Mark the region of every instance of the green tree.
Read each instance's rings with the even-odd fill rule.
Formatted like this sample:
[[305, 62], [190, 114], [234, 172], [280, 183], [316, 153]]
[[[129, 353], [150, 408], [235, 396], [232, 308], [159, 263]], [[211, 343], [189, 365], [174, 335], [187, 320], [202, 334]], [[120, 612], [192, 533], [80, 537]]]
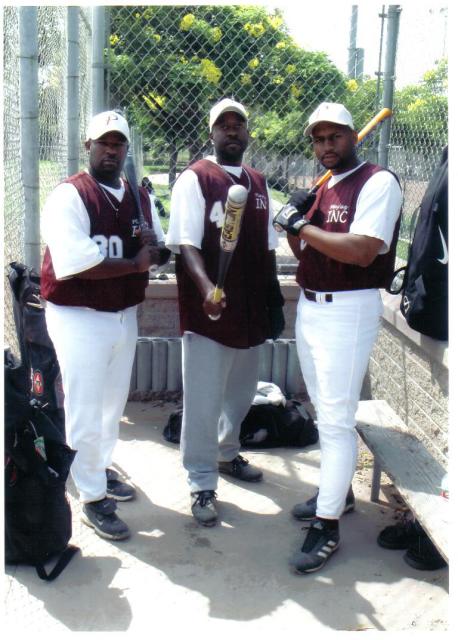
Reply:
[[[423, 77], [423, 82], [417, 85], [410, 85], [396, 92], [394, 105], [396, 117], [393, 122], [393, 135], [402, 145], [405, 149], [415, 151], [423, 149], [426, 154], [436, 156], [447, 142], [448, 138], [448, 101], [447, 97], [448, 81], [448, 68], [447, 59], [441, 59], [435, 68], [425, 73]], [[431, 150], [437, 150], [436, 154], [431, 154]]]
[[262, 6], [185, 6], [111, 7], [111, 45], [108, 55], [110, 67], [110, 91], [112, 105], [126, 108], [153, 147], [153, 138], [163, 139], [167, 145], [170, 161], [170, 182], [174, 179], [178, 150], [189, 148], [191, 157], [197, 156], [208, 140], [207, 118], [210, 106], [222, 96], [232, 96], [247, 105], [250, 110], [250, 126], [256, 137], [257, 148], [267, 153], [303, 150], [303, 126], [307, 115], [321, 100], [341, 100], [346, 92], [345, 78], [323, 53], [307, 52], [298, 47], [289, 35], [280, 12], [268, 13]]

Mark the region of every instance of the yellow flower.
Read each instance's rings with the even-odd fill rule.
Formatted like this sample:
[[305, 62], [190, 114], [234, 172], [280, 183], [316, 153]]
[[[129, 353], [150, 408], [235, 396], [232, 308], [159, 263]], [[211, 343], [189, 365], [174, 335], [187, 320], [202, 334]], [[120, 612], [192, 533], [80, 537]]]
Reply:
[[347, 87], [350, 92], [356, 92], [358, 88], [358, 83], [355, 79], [351, 79], [347, 81]]
[[280, 49], [285, 49], [286, 47], [286, 42], [282, 41], [281, 41], [277, 43], [275, 48]]
[[249, 74], [243, 73], [242, 73], [240, 77], [241, 83], [243, 85], [251, 84], [251, 77]]
[[204, 78], [209, 82], [216, 85], [219, 81], [222, 75], [221, 71], [211, 60], [207, 59], [202, 59], [200, 64], [201, 68], [201, 72]]
[[211, 29], [211, 37], [213, 42], [216, 43], [220, 41], [222, 37], [222, 30], [218, 27], [216, 27]]
[[407, 106], [407, 110], [410, 112], [414, 111], [424, 106], [426, 102], [425, 101], [424, 99], [418, 98], [415, 101]]
[[111, 46], [115, 46], [120, 40], [119, 36], [118, 36], [115, 34], [114, 34], [110, 36], [110, 44]]
[[291, 93], [294, 98], [299, 98], [302, 92], [300, 88], [296, 85], [294, 83], [291, 87]]
[[158, 34], [154, 34], [153, 37], [153, 38], [158, 44], [161, 40], [161, 36]]
[[252, 69], [256, 69], [259, 66], [260, 62], [258, 58], [254, 58], [248, 62], [248, 67]]
[[196, 19], [194, 15], [192, 14], [186, 14], [182, 19], [180, 25], [180, 29], [184, 31], [189, 31], [191, 28]]
[[273, 81], [274, 84], [280, 85], [284, 83], [284, 79], [282, 76], [276, 75], [278, 76], [274, 76]]
[[291, 74], [295, 72], [297, 67], [293, 64], [290, 64], [286, 66], [286, 72], [289, 74]]
[[143, 98], [146, 103], [152, 111], [157, 111], [158, 107], [163, 108], [167, 100], [165, 96], [161, 96], [152, 92], [150, 92], [147, 97], [144, 94]]
[[250, 36], [257, 38], [263, 35], [265, 31], [265, 29], [262, 23], [250, 24], [252, 23], [246, 23], [244, 26], [244, 30], [248, 32]]
[[279, 16], [269, 16], [268, 19], [269, 24], [270, 24], [273, 29], [278, 29], [283, 23], [283, 19]]

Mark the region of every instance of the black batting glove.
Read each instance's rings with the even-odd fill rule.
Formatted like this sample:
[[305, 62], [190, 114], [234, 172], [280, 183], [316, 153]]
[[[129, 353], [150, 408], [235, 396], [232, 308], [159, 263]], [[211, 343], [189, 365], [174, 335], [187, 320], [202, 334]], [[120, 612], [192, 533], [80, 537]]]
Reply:
[[304, 219], [303, 214], [299, 212], [292, 204], [287, 204], [279, 210], [279, 212], [274, 216], [273, 223], [274, 227], [278, 231], [284, 230], [288, 233], [294, 236], [298, 236], [301, 230], [305, 225], [310, 224], [310, 220]]
[[316, 192], [311, 191], [307, 189], [299, 190], [292, 193], [288, 203], [289, 204], [295, 207], [298, 212], [304, 215], [308, 212], [314, 203], [316, 198]]

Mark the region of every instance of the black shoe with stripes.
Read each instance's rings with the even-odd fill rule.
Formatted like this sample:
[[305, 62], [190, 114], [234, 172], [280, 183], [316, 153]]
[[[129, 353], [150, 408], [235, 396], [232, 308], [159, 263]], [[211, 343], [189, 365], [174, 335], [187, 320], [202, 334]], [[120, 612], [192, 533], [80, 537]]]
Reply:
[[333, 529], [327, 526], [323, 520], [318, 518], [312, 521], [304, 542], [301, 551], [295, 553], [291, 559], [290, 564], [294, 572], [301, 574], [311, 573], [322, 568], [332, 554], [338, 549], [340, 540], [339, 531], [338, 527]]
[[[314, 496], [305, 502], [299, 503], [294, 506], [292, 510], [292, 514], [295, 519], [302, 521], [312, 521], [316, 516], [318, 493], [318, 491]], [[351, 485], [347, 494], [344, 509], [342, 515], [354, 511], [355, 507], [355, 498]]]

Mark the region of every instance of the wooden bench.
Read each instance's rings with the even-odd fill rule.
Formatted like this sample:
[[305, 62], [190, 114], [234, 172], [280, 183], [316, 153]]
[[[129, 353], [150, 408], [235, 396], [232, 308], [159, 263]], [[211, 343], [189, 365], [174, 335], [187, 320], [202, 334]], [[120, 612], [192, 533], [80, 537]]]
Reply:
[[385, 400], [380, 400], [360, 401], [356, 417], [358, 433], [374, 457], [371, 501], [377, 501], [379, 497], [381, 474], [382, 470], [391, 479], [401, 496], [443, 557], [448, 563], [449, 555], [448, 533], [450, 512], [448, 501], [440, 495], [442, 479], [446, 472], [443, 467], [414, 435], [408, 433], [406, 426]]

